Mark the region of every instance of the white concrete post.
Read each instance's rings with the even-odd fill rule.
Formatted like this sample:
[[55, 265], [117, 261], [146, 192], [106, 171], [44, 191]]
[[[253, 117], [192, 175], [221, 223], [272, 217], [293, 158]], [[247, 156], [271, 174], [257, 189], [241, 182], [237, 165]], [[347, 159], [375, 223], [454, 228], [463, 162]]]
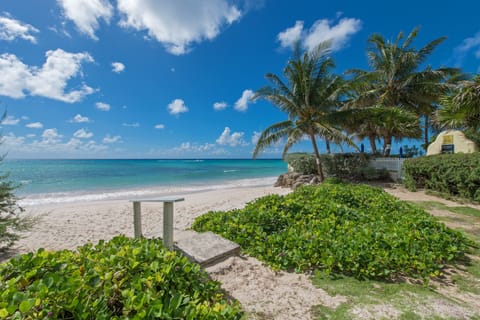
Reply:
[[133, 203], [134, 215], [134, 238], [138, 238], [142, 237], [141, 218], [141, 202], [137, 201], [134, 201]]
[[164, 202], [163, 223], [163, 242], [166, 248], [170, 250], [174, 250], [173, 243], [173, 208], [173, 202]]

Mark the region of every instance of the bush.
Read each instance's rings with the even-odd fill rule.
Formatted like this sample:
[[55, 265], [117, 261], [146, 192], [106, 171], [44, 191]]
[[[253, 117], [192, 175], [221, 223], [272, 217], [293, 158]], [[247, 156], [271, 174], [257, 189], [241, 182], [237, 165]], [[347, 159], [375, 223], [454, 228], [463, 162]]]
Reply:
[[404, 183], [407, 188], [414, 191], [419, 188], [423, 188], [456, 197], [464, 198], [473, 201], [480, 202], [480, 153], [465, 154], [460, 153], [456, 154], [444, 154], [418, 158], [405, 160], [403, 165]]
[[[24, 211], [17, 203], [17, 198], [13, 192], [18, 186], [12, 182], [8, 180], [9, 174], [0, 175], [0, 251], [4, 251], [13, 245], [19, 238], [18, 232], [24, 231], [29, 229], [34, 221], [34, 219], [20, 216], [20, 213]], [[3, 159], [0, 156], [0, 163]]]
[[402, 275], [427, 278], [439, 275], [444, 264], [453, 262], [463, 257], [471, 244], [461, 233], [448, 228], [423, 210], [393, 197], [382, 190], [364, 185], [338, 184], [327, 180], [323, 185], [302, 187], [287, 196], [271, 195], [257, 200], [246, 205], [244, 209], [225, 212], [210, 212], [196, 219], [192, 228], [198, 231], [213, 231], [239, 244], [249, 254], [263, 261], [276, 269], [303, 271], [319, 269], [329, 273], [343, 274], [362, 279], [366, 278], [389, 279]]
[[108, 242], [100, 241], [96, 246], [88, 245], [78, 248], [78, 252], [68, 251], [48, 252], [41, 249], [36, 253], [24, 254], [0, 265], [0, 318], [23, 319], [49, 318], [54, 319], [238, 319], [243, 315], [237, 302], [226, 302], [223, 294], [219, 290], [219, 284], [209, 279], [207, 275], [198, 265], [188, 262], [186, 258], [165, 249], [159, 240], [133, 239], [117, 237]]
[[289, 165], [293, 168], [294, 172], [302, 174], [302, 175], [317, 174], [316, 160], [314, 154], [298, 153], [295, 153], [287, 155], [286, 160]]
[[362, 170], [363, 170], [369, 167], [369, 159], [366, 154], [354, 153], [343, 153], [341, 154], [334, 154], [322, 155], [321, 162], [325, 169], [326, 173], [328, 177], [334, 177], [349, 180], [358, 180], [362, 179]]

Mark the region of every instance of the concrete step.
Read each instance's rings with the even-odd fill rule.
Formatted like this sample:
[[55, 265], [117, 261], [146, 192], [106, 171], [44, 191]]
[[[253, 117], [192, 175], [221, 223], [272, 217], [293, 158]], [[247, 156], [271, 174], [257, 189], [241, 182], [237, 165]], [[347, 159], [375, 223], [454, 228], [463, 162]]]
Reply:
[[200, 233], [189, 230], [184, 231], [175, 233], [175, 249], [181, 252], [191, 261], [200, 264], [202, 267], [206, 267], [214, 265], [232, 256], [240, 254], [240, 247], [239, 245], [211, 232]]

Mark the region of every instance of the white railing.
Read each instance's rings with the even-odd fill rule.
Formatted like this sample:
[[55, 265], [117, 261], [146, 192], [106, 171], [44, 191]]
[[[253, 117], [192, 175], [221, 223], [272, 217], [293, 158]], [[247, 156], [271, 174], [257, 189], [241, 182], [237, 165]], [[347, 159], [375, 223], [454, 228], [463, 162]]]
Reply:
[[403, 176], [402, 174], [402, 170], [403, 162], [405, 159], [401, 158], [377, 158], [370, 160], [370, 161], [369, 165], [376, 169], [386, 169], [390, 174], [393, 180], [401, 180]]

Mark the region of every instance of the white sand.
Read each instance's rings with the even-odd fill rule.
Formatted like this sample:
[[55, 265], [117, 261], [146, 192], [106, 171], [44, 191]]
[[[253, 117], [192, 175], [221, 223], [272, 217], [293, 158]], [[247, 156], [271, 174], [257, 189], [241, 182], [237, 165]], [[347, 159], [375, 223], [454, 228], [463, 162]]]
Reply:
[[[246, 311], [254, 317], [258, 316], [263, 319], [310, 319], [311, 307], [320, 304], [335, 306], [343, 301], [340, 297], [331, 298], [324, 291], [313, 286], [307, 276], [281, 272], [276, 274], [253, 257], [232, 258], [207, 270], [213, 278], [222, 282], [224, 289], [241, 302]], [[88, 242], [96, 243], [101, 239], [107, 240], [117, 235], [133, 236], [133, 205], [127, 200], [110, 200], [104, 201], [69, 203], [26, 207], [26, 214], [39, 216], [40, 220], [18, 243], [15, 249], [20, 253], [32, 251], [42, 247], [48, 250], [73, 249]], [[228, 210], [241, 207], [256, 198], [272, 193], [285, 194], [291, 190], [271, 187], [243, 187], [241, 188], [228, 188], [217, 190], [179, 195], [185, 197], [185, 202], [174, 203], [174, 227], [176, 232], [189, 228], [196, 217], [211, 210]], [[142, 203], [142, 230], [145, 237], [160, 237], [162, 232], [162, 217], [163, 207], [162, 203]]]

